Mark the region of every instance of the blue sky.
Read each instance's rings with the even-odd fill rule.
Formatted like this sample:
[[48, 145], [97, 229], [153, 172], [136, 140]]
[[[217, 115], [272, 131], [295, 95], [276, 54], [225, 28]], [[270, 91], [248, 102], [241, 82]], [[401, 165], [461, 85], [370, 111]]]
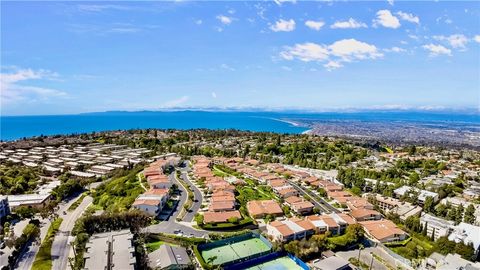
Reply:
[[189, 1], [167, 2], [1, 2], [1, 97], [2, 115], [61, 114], [113, 110], [150, 110], [183, 107], [246, 108], [332, 110], [352, 108], [385, 109], [405, 109], [480, 108], [480, 2], [377, 1], [373, 2], [296, 2], [280, 0], [267, 2], [193, 2]]

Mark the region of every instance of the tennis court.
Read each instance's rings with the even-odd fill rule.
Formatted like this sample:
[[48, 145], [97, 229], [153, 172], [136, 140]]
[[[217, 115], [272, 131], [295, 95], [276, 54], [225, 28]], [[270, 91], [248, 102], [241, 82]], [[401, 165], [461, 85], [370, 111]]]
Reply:
[[261, 264], [253, 266], [254, 267], [247, 268], [247, 270], [303, 270], [303, 268], [298, 265], [297, 264], [297, 263], [287, 256], [284, 256]]
[[212, 265], [219, 265], [260, 253], [265, 252], [270, 250], [270, 247], [265, 244], [261, 239], [257, 238], [251, 238], [244, 240], [224, 245], [210, 249], [201, 251], [201, 254], [205, 262], [210, 263], [210, 260]]

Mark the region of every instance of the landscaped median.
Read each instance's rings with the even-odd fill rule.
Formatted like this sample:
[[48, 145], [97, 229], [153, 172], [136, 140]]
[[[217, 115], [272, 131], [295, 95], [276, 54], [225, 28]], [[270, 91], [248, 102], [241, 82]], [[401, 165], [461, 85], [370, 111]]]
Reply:
[[189, 211], [193, 204], [194, 197], [194, 193], [190, 186], [180, 177], [181, 172], [177, 170], [176, 173], [176, 178], [177, 180], [187, 191], [188, 196], [186, 201], [177, 218], [178, 221], [182, 220], [188, 211]]
[[67, 210], [69, 211], [73, 211], [80, 205], [83, 200], [87, 195], [86, 191], [85, 193], [82, 194], [75, 202], [71, 204]]
[[51, 249], [53, 241], [58, 230], [63, 220], [62, 218], [56, 218], [51, 224], [49, 228], [46, 236], [40, 247], [33, 264], [32, 269], [52, 269]]

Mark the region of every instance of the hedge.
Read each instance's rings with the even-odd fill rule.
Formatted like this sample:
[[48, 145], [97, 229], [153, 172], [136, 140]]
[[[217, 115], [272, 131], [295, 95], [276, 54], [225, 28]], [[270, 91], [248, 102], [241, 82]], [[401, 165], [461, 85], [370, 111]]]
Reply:
[[239, 229], [249, 225], [252, 225], [254, 221], [252, 220], [254, 219], [246, 218], [238, 222], [237, 224], [236, 224], [228, 222], [223, 223], [209, 224], [211, 223], [201, 225], [200, 227], [203, 229], [210, 230], [230, 229]]

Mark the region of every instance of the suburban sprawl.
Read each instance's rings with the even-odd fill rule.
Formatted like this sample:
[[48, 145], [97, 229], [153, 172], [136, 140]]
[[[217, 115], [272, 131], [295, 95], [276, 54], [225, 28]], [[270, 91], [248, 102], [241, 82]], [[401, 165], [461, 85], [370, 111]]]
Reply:
[[480, 269], [480, 152], [470, 148], [408, 143], [399, 144], [344, 139], [307, 134], [298, 135], [224, 130], [168, 130], [144, 129], [58, 136], [42, 136], [0, 143], [0, 269], [317, 269], [332, 270], [355, 269]]

